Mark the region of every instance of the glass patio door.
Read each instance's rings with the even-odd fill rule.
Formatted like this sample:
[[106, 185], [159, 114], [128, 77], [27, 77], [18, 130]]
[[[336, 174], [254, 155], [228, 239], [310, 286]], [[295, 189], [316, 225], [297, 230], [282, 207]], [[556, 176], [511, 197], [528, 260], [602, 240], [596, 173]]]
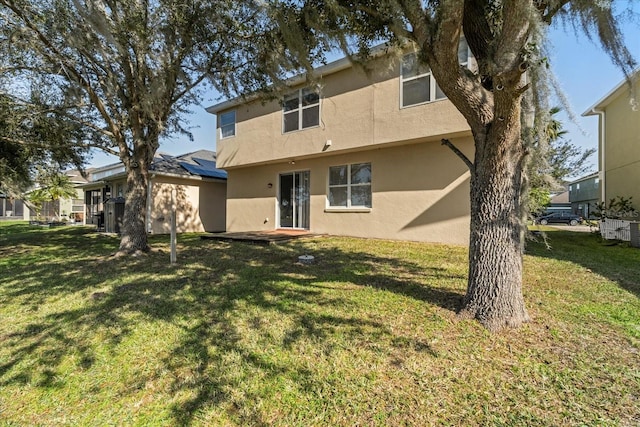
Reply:
[[279, 178], [279, 215], [280, 219], [279, 226], [282, 228], [290, 228], [309, 229], [310, 196], [309, 171], [296, 172], [281, 174]]

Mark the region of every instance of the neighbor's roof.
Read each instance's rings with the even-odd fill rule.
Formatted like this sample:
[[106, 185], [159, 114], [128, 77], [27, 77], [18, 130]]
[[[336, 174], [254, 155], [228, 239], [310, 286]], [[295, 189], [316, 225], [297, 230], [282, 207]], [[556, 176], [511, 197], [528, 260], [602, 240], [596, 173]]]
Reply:
[[599, 172], [594, 172], [587, 175], [576, 179], [570, 182], [569, 183], [569, 184], [573, 184], [578, 183], [591, 179], [598, 178], [599, 176]]
[[[205, 178], [223, 180], [227, 180], [227, 172], [216, 167], [216, 153], [209, 150], [201, 150], [176, 156], [157, 152], [149, 169], [150, 173], [158, 175], [200, 179]], [[126, 172], [118, 171], [119, 172], [97, 179], [92, 179], [89, 183], [78, 185], [78, 187], [88, 187], [109, 180], [120, 179], [126, 176]], [[115, 163], [99, 168], [93, 169], [93, 173], [115, 168], [123, 163]]]
[[[83, 176], [82, 175], [81, 171], [80, 171], [76, 169], [74, 170], [70, 170], [65, 172], [65, 174], [70, 180], [73, 184], [83, 184], [88, 182], [88, 180]], [[89, 173], [89, 170], [86, 170], [85, 173]]]
[[562, 192], [551, 197], [550, 203], [569, 203], [569, 191], [564, 191]]
[[[630, 91], [629, 83], [627, 79], [625, 78], [616, 86], [602, 98], [595, 103], [586, 110], [581, 116], [588, 116], [597, 114], [597, 111], [605, 107], [609, 104], [615, 99], [624, 93]], [[640, 67], [631, 74], [631, 81], [633, 85], [639, 84], [640, 76]]]
[[189, 176], [198, 176], [206, 178], [227, 179], [227, 172], [216, 167], [216, 153], [208, 150], [201, 150], [177, 156], [165, 154], [157, 154], [150, 167], [150, 172], [158, 174], [163, 174]]

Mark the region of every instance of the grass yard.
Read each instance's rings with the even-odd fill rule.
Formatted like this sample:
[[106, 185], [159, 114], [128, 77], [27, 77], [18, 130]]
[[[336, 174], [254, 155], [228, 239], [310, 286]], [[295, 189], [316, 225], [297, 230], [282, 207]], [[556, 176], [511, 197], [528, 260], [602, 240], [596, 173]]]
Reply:
[[[475, 321], [457, 321], [455, 313], [466, 287], [466, 248], [441, 245], [326, 237], [268, 246], [201, 240], [198, 235], [179, 235], [178, 266], [169, 265], [168, 236], [151, 237], [152, 254], [130, 259], [110, 257], [119, 240], [79, 227], [44, 229], [16, 223], [0, 223], [0, 425], [53, 425], [370, 426], [423, 425], [629, 426], [640, 425], [640, 251], [623, 245], [608, 246], [589, 233], [549, 231], [550, 251], [541, 242], [527, 245], [524, 291], [532, 322], [519, 329], [491, 335]], [[296, 257], [308, 253], [317, 257], [314, 265], [299, 265]]]

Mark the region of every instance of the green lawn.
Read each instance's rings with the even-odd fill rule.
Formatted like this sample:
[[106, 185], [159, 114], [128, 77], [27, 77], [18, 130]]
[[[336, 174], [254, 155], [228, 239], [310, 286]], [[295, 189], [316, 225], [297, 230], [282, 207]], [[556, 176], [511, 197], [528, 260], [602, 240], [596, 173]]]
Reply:
[[[452, 246], [328, 237], [267, 246], [201, 240], [198, 235], [179, 235], [178, 266], [169, 265], [168, 236], [151, 237], [152, 254], [134, 258], [111, 257], [119, 241], [78, 226], [46, 229], [15, 223], [0, 223], [0, 425], [171, 425], [256, 426], [533, 425], [640, 425], [640, 250], [601, 242], [596, 235], [550, 230], [548, 250], [543, 243], [529, 243], [525, 260], [525, 297], [533, 321], [520, 329], [491, 335], [475, 321], [458, 321], [455, 314], [466, 286], [466, 248]], [[299, 265], [296, 257], [307, 253], [316, 256], [315, 265]]]

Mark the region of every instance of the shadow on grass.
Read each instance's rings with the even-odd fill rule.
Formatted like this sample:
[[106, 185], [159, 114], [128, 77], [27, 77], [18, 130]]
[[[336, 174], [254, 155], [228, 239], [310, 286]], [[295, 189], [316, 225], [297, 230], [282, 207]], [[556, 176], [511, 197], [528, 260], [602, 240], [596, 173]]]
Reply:
[[[233, 308], [239, 303], [245, 303], [245, 310], [259, 309], [259, 313], [274, 312], [294, 320], [279, 343], [280, 350], [293, 351], [302, 342], [318, 342], [324, 356], [330, 358], [344, 345], [333, 338], [336, 330], [354, 350], [370, 343], [385, 342], [400, 350], [410, 347], [433, 357], [437, 357], [428, 344], [393, 332], [380, 316], [365, 317], [350, 313], [357, 310], [354, 302], [341, 297], [342, 292], [359, 292], [362, 287], [369, 287], [413, 298], [434, 306], [456, 310], [462, 296], [459, 291], [434, 288], [416, 280], [416, 276], [425, 276], [432, 279], [465, 280], [440, 268], [427, 268], [395, 258], [376, 256], [362, 252], [345, 251], [332, 247], [311, 249], [317, 261], [314, 265], [301, 265], [295, 262], [298, 255], [310, 252], [305, 243], [295, 242], [285, 246], [265, 247], [239, 243], [228, 244], [217, 268], [209, 269], [208, 274], [227, 278], [217, 282], [217, 292], [199, 287], [195, 296], [198, 301], [207, 301], [202, 307], [201, 322], [186, 333], [187, 339], [175, 350], [167, 361], [173, 371], [185, 370], [177, 361], [198, 360], [197, 380], [189, 382], [175, 381], [173, 393], [184, 392], [186, 387], [196, 395], [172, 408], [175, 419], [179, 424], [188, 424], [202, 408], [217, 405], [227, 406], [232, 418], [241, 424], [268, 425], [256, 409], [263, 396], [245, 391], [240, 402], [232, 394], [241, 381], [236, 373], [228, 371], [226, 358], [231, 354], [241, 359], [248, 375], [258, 375], [271, 383], [283, 378], [288, 379], [303, 391], [331, 388], [331, 380], [317, 375], [311, 368], [298, 366], [266, 355], [259, 350], [243, 345], [243, 334], [229, 317], [239, 312]], [[271, 326], [263, 319], [256, 317], [249, 322], [255, 333], [269, 335]], [[210, 350], [214, 347], [218, 349], [213, 355]]]
[[527, 243], [527, 254], [534, 256], [571, 262], [582, 266], [616, 283], [624, 289], [640, 298], [640, 249], [630, 247], [628, 243], [613, 241], [603, 240], [599, 234], [591, 233], [567, 231], [550, 231], [546, 233], [550, 249], [548, 249], [542, 241]]
[[[359, 296], [372, 299], [363, 290], [368, 288], [419, 301], [429, 307], [455, 311], [461, 302], [465, 275], [442, 267], [432, 267], [397, 256], [387, 256], [298, 241], [286, 245], [265, 247], [239, 243], [202, 242], [194, 237], [181, 237], [178, 267], [168, 266], [168, 254], [156, 252], [140, 258], [108, 258], [117, 247], [117, 240], [97, 236], [84, 229], [60, 229], [39, 233], [29, 229], [18, 233], [19, 237], [3, 237], [4, 251], [16, 251], [9, 262], [11, 283], [1, 287], [1, 294], [34, 313], [34, 319], [0, 338], [8, 356], [0, 365], [0, 386], [30, 384], [51, 388], [64, 387], [64, 381], [57, 373], [64, 360], [74, 356], [78, 370], [89, 370], [95, 362], [96, 334], [102, 345], [114, 348], [135, 331], [141, 319], [170, 322], [180, 328], [180, 340], [162, 360], [163, 368], [172, 374], [171, 396], [184, 396], [172, 403], [171, 412], [176, 424], [187, 425], [206, 408], [216, 407], [240, 424], [267, 425], [259, 410], [260, 390], [244, 390], [240, 398], [234, 392], [247, 377], [256, 376], [276, 381], [286, 380], [305, 393], [325, 386], [331, 380], [317, 375], [312, 366], [288, 363], [286, 358], [270, 357], [261, 348], [246, 345], [247, 333], [262, 339], [271, 350], [290, 355], [305, 342], [315, 342], [327, 359], [347, 348], [376, 348], [377, 343], [386, 343], [400, 353], [409, 348], [437, 358], [429, 344], [392, 330], [371, 305], [361, 306]], [[132, 379], [135, 391], [158, 379], [160, 372], [147, 372]], [[38, 310], [53, 301], [68, 298], [70, 306], [39, 316]], [[311, 251], [318, 261], [312, 265], [301, 265], [296, 262], [298, 255]], [[164, 237], [151, 238], [152, 245], [164, 246]], [[282, 325], [272, 324], [274, 319], [287, 319]]]

